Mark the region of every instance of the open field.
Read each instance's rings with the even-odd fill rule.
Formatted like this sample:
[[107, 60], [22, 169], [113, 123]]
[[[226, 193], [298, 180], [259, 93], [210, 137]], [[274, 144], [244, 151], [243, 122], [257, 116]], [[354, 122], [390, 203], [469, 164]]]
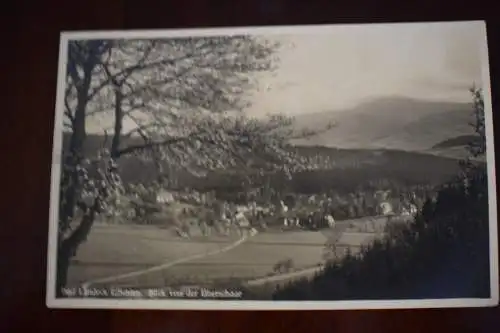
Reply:
[[88, 238], [87, 242], [82, 245], [69, 271], [69, 285], [76, 285], [91, 280], [135, 271], [192, 255], [204, 253], [222, 248], [238, 239], [234, 237], [213, 237], [209, 240], [183, 239], [175, 236], [168, 230], [164, 230], [152, 227], [118, 226], [95, 226]]
[[[82, 246], [69, 271], [69, 282], [73, 286], [101, 279], [149, 269], [153, 267], [159, 268], [129, 277], [114, 279], [94, 285], [157, 287], [169, 285], [206, 284], [235, 281], [239, 283], [275, 275], [274, 266], [281, 261], [292, 259], [293, 265], [290, 272], [306, 271], [322, 265], [325, 244], [335, 242], [338, 250], [343, 251], [348, 247], [355, 253], [361, 244], [367, 244], [379, 235], [372, 226], [384, 227], [386, 218], [339, 221], [334, 228], [317, 231], [293, 231], [283, 232], [272, 230], [255, 235], [235, 245], [239, 238], [236, 234], [227, 237], [214, 235], [207, 237], [196, 237], [185, 239], [175, 236], [171, 231], [148, 226], [112, 225], [114, 226], [98, 225], [93, 229], [86, 243]], [[303, 277], [302, 273], [297, 273], [297, 277]], [[277, 281], [282, 279], [274, 277]]]

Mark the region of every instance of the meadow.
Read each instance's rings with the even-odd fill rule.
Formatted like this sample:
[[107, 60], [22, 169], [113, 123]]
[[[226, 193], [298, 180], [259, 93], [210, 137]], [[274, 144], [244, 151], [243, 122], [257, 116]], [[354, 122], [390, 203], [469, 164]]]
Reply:
[[80, 248], [70, 267], [68, 285], [73, 286], [92, 280], [136, 271], [188, 256], [205, 253], [222, 248], [235, 241], [237, 237], [221, 238], [214, 237], [210, 240], [199, 241], [191, 239], [183, 239], [174, 235], [171, 230], [161, 229], [154, 227], [127, 225], [109, 225], [107, 226], [95, 226], [87, 240]]
[[[143, 270], [195, 255], [201, 255], [197, 259], [179, 263], [171, 267], [130, 277], [96, 283], [95, 286], [117, 286], [152, 287], [184, 285], [244, 284], [249, 281], [276, 275], [275, 267], [278, 262], [291, 259], [293, 264], [289, 272], [295, 272], [321, 266], [325, 259], [325, 243], [334, 242], [342, 254], [348, 247], [355, 254], [359, 249], [360, 245], [369, 243], [381, 234], [370, 227], [376, 224], [383, 228], [386, 218], [364, 219], [338, 222], [334, 229], [325, 229], [318, 231], [291, 231], [283, 232], [272, 229], [266, 232], [261, 232], [229, 250], [224, 251], [239, 239], [238, 235], [220, 236], [213, 234], [209, 236], [196, 236], [189, 238], [180, 238], [169, 229], [160, 229], [154, 226], [120, 225], [99, 225], [94, 227], [87, 240], [81, 247], [70, 268], [69, 275], [70, 287], [100, 279]], [[221, 253], [205, 256], [220, 249]]]
[[[276, 264], [291, 259], [290, 272], [299, 272], [321, 266], [325, 261], [326, 245], [336, 244], [336, 255], [340, 256], [348, 250], [354, 255], [376, 238], [383, 237], [387, 220], [368, 217], [334, 215], [337, 222], [333, 230], [289, 232], [276, 232], [269, 230], [262, 232], [228, 251], [179, 263], [169, 268], [96, 284], [100, 285], [154, 287], [170, 285], [228, 285], [233, 283], [239, 285], [277, 275]], [[362, 184], [375, 188], [379, 187], [400, 190], [422, 185], [431, 187], [445, 182], [459, 171], [456, 159], [416, 152], [380, 149], [342, 149], [314, 146], [303, 147], [295, 146], [294, 150], [300, 155], [324, 165], [324, 169], [296, 174], [286, 187], [288, 192], [309, 195], [333, 190], [345, 198]], [[231, 237], [203, 236], [195, 226], [188, 238], [181, 238], [170, 229], [171, 224], [163, 222], [156, 225], [113, 224], [101, 224], [94, 226], [87, 240], [80, 248], [69, 269], [68, 286], [75, 286], [87, 282], [146, 269], [192, 256], [210, 253], [230, 246], [240, 237], [234, 233]], [[203, 191], [215, 190], [217, 194], [224, 193], [232, 197], [243, 189], [240, 181], [223, 172], [211, 174], [204, 178], [195, 178], [179, 173], [176, 177], [180, 186]], [[120, 170], [121, 176], [126, 184], [147, 184], [153, 180], [155, 172], [154, 167], [132, 158], [122, 160]], [[87, 143], [87, 153], [92, 155], [102, 140], [102, 136], [89, 136]], [[278, 178], [268, 180], [271, 188], [280, 188], [282, 180]], [[274, 279], [273, 286], [289, 279]], [[162, 222], [165, 216], [157, 216]]]

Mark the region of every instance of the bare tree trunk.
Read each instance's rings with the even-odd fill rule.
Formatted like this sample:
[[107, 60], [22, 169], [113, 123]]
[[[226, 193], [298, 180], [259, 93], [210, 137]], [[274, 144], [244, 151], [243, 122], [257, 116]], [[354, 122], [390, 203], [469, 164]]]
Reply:
[[67, 278], [69, 266], [72, 258], [76, 255], [78, 247], [86, 240], [95, 220], [104, 192], [101, 191], [91, 207], [87, 209], [78, 227], [74, 230], [70, 236], [60, 241], [58, 248], [56, 285], [56, 293], [57, 297], [61, 297], [61, 290], [67, 283]]
[[63, 296], [62, 292], [62, 288], [66, 287], [69, 267], [72, 256], [70, 255], [68, 247], [61, 244], [58, 248], [57, 257], [56, 280], [56, 297], [61, 297]]
[[[79, 177], [77, 167], [81, 161], [83, 146], [85, 139], [85, 118], [80, 122], [75, 122], [75, 126], [73, 134], [71, 138], [71, 151], [65, 162], [68, 169], [63, 177], [61, 187], [64, 187], [63, 200], [61, 203], [59, 223], [59, 237], [61, 240], [58, 245], [57, 267], [56, 274], [56, 295], [60, 297], [61, 287], [65, 286], [67, 278], [67, 272], [71, 257], [71, 250], [67, 243], [62, 238], [66, 231], [70, 227], [70, 223], [74, 217], [77, 201], [78, 194], [81, 186], [79, 182]], [[77, 110], [84, 114], [85, 109], [80, 104]], [[76, 117], [74, 119], [80, 119]]]
[[60, 222], [63, 232], [68, 228], [71, 220], [74, 216], [78, 191], [80, 187], [77, 167], [81, 162], [83, 156], [84, 144], [86, 138], [85, 117], [85, 111], [87, 103], [87, 92], [90, 86], [90, 77], [83, 80], [83, 86], [80, 88], [78, 96], [78, 103], [73, 124], [73, 132], [70, 139], [69, 151], [69, 155], [65, 157], [63, 173], [61, 183], [61, 187], [64, 191], [62, 198], [63, 200], [60, 210]]
[[119, 88], [115, 88], [115, 114], [114, 133], [112, 141], [111, 152], [111, 158], [118, 158], [119, 151], [121, 143], [121, 135], [123, 124], [123, 118], [122, 101], [123, 97], [121, 92]]
[[86, 109], [89, 99], [88, 95], [90, 87], [93, 70], [96, 64], [96, 58], [90, 58], [82, 65], [83, 73], [83, 78], [79, 77], [74, 67], [71, 74], [77, 90], [77, 104], [72, 125], [72, 134], [70, 139], [69, 154], [64, 161], [64, 167], [60, 186], [62, 191], [59, 213], [58, 248], [56, 275], [56, 296], [60, 296], [62, 287], [66, 285], [67, 279], [67, 273], [70, 261], [76, 251], [83, 232], [90, 230], [91, 222], [89, 227], [88, 217], [83, 219], [82, 222], [68, 238], [64, 240], [64, 236], [69, 228], [77, 206], [78, 196], [81, 189], [77, 167], [81, 164], [84, 152], [84, 145], [86, 138]]
[[162, 188], [167, 185], [168, 185], [168, 175], [166, 175], [164, 169], [160, 155], [161, 153], [158, 148], [152, 151], [154, 163], [157, 171], [157, 180], [160, 187]]
[[[101, 202], [104, 198], [105, 192], [101, 191], [91, 207], [87, 208], [79, 225], [66, 239], [60, 239], [58, 249], [56, 287], [56, 295], [60, 298], [62, 287], [66, 286], [68, 271], [72, 259], [76, 254], [78, 248], [86, 239], [93, 225]], [[72, 151], [78, 158], [73, 159], [73, 170], [81, 161], [81, 157], [83, 153], [83, 144], [86, 138], [85, 125], [85, 107], [88, 101], [87, 95], [83, 95], [79, 99], [79, 107], [75, 116], [75, 122], [74, 131], [71, 140]], [[118, 159], [123, 118], [121, 93], [117, 89], [115, 111], [115, 132], [112, 141], [111, 156]], [[76, 201], [81, 185], [75, 182], [67, 190], [65, 204], [66, 209], [63, 213], [62, 218], [69, 221], [73, 216], [74, 211], [76, 207]], [[82, 87], [87, 91], [91, 83], [89, 78], [87, 86]], [[76, 170], [73, 176], [78, 179]], [[63, 231], [67, 230], [69, 224]], [[87, 75], [90, 78], [91, 72]]]

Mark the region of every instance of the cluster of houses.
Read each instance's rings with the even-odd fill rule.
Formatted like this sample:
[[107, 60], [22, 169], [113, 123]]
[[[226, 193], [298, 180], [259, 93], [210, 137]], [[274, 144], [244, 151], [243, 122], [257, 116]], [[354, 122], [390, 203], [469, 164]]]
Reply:
[[[239, 199], [237, 203], [219, 199], [214, 191], [204, 193], [192, 190], [176, 191], [169, 191], [162, 189], [146, 189], [143, 185], [139, 185], [132, 194], [131, 202], [139, 202], [132, 205], [134, 218], [138, 222], [147, 220], [146, 216], [150, 213], [171, 207], [184, 205], [178, 218], [181, 222], [185, 220], [195, 221], [202, 233], [207, 235], [215, 230], [219, 233], [228, 234], [233, 230], [240, 232], [255, 232], [256, 230], [277, 229], [284, 231], [297, 229], [315, 230], [334, 227], [336, 220], [343, 219], [338, 213], [340, 207], [347, 207], [352, 208], [353, 204], [344, 198], [327, 194], [309, 195], [291, 195], [275, 198], [270, 202], [260, 201], [253, 196], [244, 202]], [[395, 205], [390, 191], [379, 191], [373, 194], [372, 203], [375, 207], [373, 211], [365, 212], [366, 216], [380, 215], [389, 217], [396, 216], [412, 216], [417, 212], [418, 208], [417, 204], [407, 201], [403, 203], [399, 202]], [[188, 231], [179, 231], [182, 235], [187, 236]]]

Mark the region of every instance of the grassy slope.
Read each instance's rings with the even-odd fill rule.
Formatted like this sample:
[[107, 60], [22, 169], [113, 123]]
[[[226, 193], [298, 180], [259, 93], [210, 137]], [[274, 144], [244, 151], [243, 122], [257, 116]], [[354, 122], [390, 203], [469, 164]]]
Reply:
[[[344, 186], [350, 187], [375, 178], [396, 178], [400, 181], [416, 183], [429, 182], [441, 182], [456, 172], [456, 164], [453, 159], [464, 157], [465, 150], [459, 145], [471, 135], [472, 106], [467, 103], [454, 103], [434, 102], [398, 97], [386, 97], [366, 102], [352, 109], [339, 112], [323, 112], [312, 115], [305, 115], [296, 117], [296, 126], [302, 128], [319, 129], [330, 120], [334, 121], [338, 124], [334, 129], [307, 140], [298, 140], [294, 142], [300, 154], [312, 156], [316, 155], [327, 156], [333, 161], [335, 174], [322, 172], [297, 177], [297, 182], [302, 183], [311, 177], [328, 178], [330, 183], [344, 183], [349, 177], [352, 181]], [[121, 160], [122, 177], [127, 181], [136, 182], [147, 182], [155, 179], [155, 168], [151, 163], [145, 164], [134, 157]], [[98, 135], [89, 135], [86, 144], [87, 155], [93, 155], [103, 142], [103, 137]], [[186, 175], [181, 175], [186, 185], [206, 185], [207, 183]], [[220, 178], [215, 177], [212, 183], [220, 182]]]
[[[400, 181], [416, 183], [429, 182], [441, 182], [456, 172], [456, 164], [453, 159], [464, 157], [464, 148], [456, 145], [471, 135], [470, 123], [472, 115], [471, 104], [433, 102], [397, 97], [386, 97], [366, 102], [352, 109], [339, 112], [322, 112], [314, 115], [298, 116], [296, 120], [296, 127], [316, 129], [321, 128], [329, 119], [338, 123], [334, 129], [307, 140], [295, 141], [297, 151], [302, 155], [329, 157], [334, 163], [334, 172], [322, 172], [296, 177], [298, 183], [303, 183], [312, 177], [327, 179], [331, 183], [345, 183], [346, 179], [352, 179], [344, 185], [348, 187], [376, 178], [396, 178]], [[155, 179], [155, 167], [150, 163], [146, 164], [135, 158], [121, 160], [122, 177], [127, 181], [138, 182], [147, 182]], [[103, 142], [103, 137], [98, 135], [89, 135], [86, 144], [87, 155], [93, 155]], [[199, 180], [186, 175], [181, 175], [186, 185], [204, 185]], [[220, 182], [221, 178], [215, 177], [212, 183]]]
[[[301, 188], [314, 184], [310, 191], [319, 190], [315, 184], [321, 184], [325, 186], [335, 186], [348, 190], [368, 181], [380, 179], [394, 179], [399, 182], [412, 184], [419, 183], [440, 183], [458, 172], [456, 159], [415, 152], [381, 149], [343, 149], [313, 146], [294, 147], [300, 155], [328, 157], [333, 163], [332, 170], [304, 173], [296, 176], [292, 183], [292, 187]], [[135, 158], [121, 159], [121, 170], [123, 179], [127, 182], [147, 182], [155, 179], [155, 168], [152, 163], [145, 163]], [[197, 179], [187, 175], [180, 175], [185, 185], [197, 186], [202, 187], [223, 184], [225, 180], [227, 186], [234, 185], [234, 180], [223, 174], [219, 176], [213, 176], [210, 181]], [[92, 156], [102, 145], [103, 137], [96, 135], [89, 135], [85, 144], [86, 154]]]
[[423, 101], [406, 98], [383, 98], [362, 104], [352, 109], [336, 112], [329, 111], [312, 114], [296, 116], [296, 126], [300, 128], [320, 129], [329, 121], [335, 122], [336, 127], [329, 131], [307, 140], [297, 140], [296, 144], [333, 146], [343, 148], [386, 148], [404, 150], [425, 150], [444, 140], [462, 135], [472, 134], [469, 123], [472, 119], [472, 106], [467, 103], [451, 103]]

